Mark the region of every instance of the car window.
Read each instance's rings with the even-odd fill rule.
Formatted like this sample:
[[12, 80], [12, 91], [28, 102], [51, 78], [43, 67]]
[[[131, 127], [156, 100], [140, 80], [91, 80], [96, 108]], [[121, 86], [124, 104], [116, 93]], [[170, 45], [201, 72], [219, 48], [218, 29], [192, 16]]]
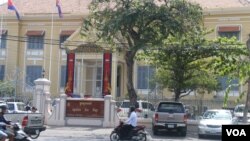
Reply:
[[150, 108], [148, 103], [144, 102], [142, 102], [142, 108], [145, 109], [149, 109]]
[[131, 105], [131, 103], [129, 102], [123, 102], [121, 106], [123, 108], [129, 108]]
[[23, 111], [25, 111], [25, 105], [23, 104], [18, 103], [17, 106], [18, 110]]
[[203, 119], [219, 119], [217, 120], [224, 119], [231, 119], [232, 118], [231, 113], [227, 112], [212, 111], [206, 111], [203, 116]]
[[183, 105], [179, 103], [160, 103], [158, 107], [158, 111], [161, 112], [178, 113], [184, 113], [185, 111]]
[[154, 111], [154, 108], [152, 104], [147, 102], [142, 102], [142, 108], [145, 109], [149, 109], [153, 111]]
[[[239, 113], [244, 112], [244, 110], [245, 106], [238, 106], [235, 110], [234, 112], [241, 112]], [[249, 114], [250, 113], [250, 109], [248, 109]]]
[[14, 110], [14, 104], [12, 104], [8, 103], [7, 106], [8, 104], [8, 109], [12, 111]]

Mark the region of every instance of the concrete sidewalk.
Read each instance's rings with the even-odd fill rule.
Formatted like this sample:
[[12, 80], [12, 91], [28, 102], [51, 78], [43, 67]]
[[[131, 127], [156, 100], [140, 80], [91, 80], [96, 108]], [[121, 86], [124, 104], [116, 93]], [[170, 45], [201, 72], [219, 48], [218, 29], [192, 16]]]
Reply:
[[41, 132], [40, 136], [49, 137], [53, 137], [60, 136], [58, 137], [67, 136], [77, 137], [92, 136], [109, 136], [113, 129], [114, 128], [108, 128], [96, 127], [92, 127], [74, 126], [67, 126], [63, 127], [59, 126], [47, 126], [47, 129], [45, 131]]
[[[111, 133], [114, 128], [108, 128], [96, 127], [70, 126], [60, 127], [62, 126], [47, 126], [47, 128], [45, 131], [41, 132], [39, 137], [34, 141], [39, 141], [66, 140], [80, 140], [78, 139], [85, 140], [97, 140], [108, 141]], [[149, 141], [152, 139], [150, 135], [147, 135], [148, 141]]]

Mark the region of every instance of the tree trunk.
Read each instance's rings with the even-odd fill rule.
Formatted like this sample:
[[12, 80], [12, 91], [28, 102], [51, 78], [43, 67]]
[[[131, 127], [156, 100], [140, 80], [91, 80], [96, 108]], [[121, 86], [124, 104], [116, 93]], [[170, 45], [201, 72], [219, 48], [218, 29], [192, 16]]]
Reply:
[[176, 89], [175, 92], [175, 99], [174, 99], [177, 103], [180, 99], [181, 92], [180, 89]]
[[247, 84], [248, 85], [247, 92], [247, 96], [244, 110], [243, 119], [243, 123], [247, 123], [248, 117], [247, 118], [248, 112], [248, 110], [250, 106], [250, 79], [248, 79]]
[[136, 92], [134, 88], [133, 77], [134, 59], [135, 53], [131, 51], [127, 51], [125, 57], [127, 68], [127, 89], [130, 101], [135, 107], [137, 105], [135, 105], [137, 101], [137, 96]]

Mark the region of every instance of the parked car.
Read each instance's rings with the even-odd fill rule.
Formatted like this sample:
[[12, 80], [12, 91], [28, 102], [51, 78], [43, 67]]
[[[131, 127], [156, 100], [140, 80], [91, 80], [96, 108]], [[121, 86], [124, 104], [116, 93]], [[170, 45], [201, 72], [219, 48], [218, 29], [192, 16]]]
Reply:
[[174, 131], [180, 133], [181, 136], [186, 136], [187, 130], [187, 115], [185, 111], [184, 105], [182, 103], [178, 102], [162, 101], [161, 103], [160, 101], [156, 107], [156, 109], [152, 119], [152, 126], [153, 134], [156, 135], [161, 131], [167, 131], [171, 132]]
[[210, 109], [205, 112], [204, 113], [200, 118], [198, 126], [198, 134], [199, 138], [209, 135], [221, 136], [222, 132], [222, 125], [228, 125], [233, 124], [233, 117], [230, 110], [220, 109]]
[[6, 103], [8, 107], [8, 112], [11, 113], [26, 113], [27, 112], [25, 108], [27, 106], [22, 102], [8, 102]]
[[5, 118], [13, 123], [18, 123], [23, 126], [22, 127], [25, 133], [27, 134], [33, 139], [37, 138], [40, 134], [40, 132], [44, 131], [46, 130], [46, 126], [44, 124], [44, 115], [41, 113], [32, 113], [25, 110], [25, 104], [21, 102], [8, 102], [6, 103], [1, 103], [0, 105], [6, 105], [8, 109], [8, 113], [5, 114]]
[[[145, 101], [140, 100], [136, 102], [138, 102], [137, 112], [138, 111], [137, 113], [138, 117], [145, 117], [143, 118], [151, 117], [153, 113], [154, 109], [154, 107], [152, 103]], [[129, 109], [132, 104], [131, 104], [129, 100], [123, 100], [125, 101], [117, 102], [116, 106], [120, 108], [119, 109], [118, 115], [122, 117], [128, 117], [129, 115]]]
[[[237, 104], [233, 111], [233, 117], [236, 125], [237, 124], [245, 124], [247, 123], [243, 123], [243, 117], [245, 105], [243, 104], [239, 104], [238, 106]], [[247, 124], [250, 124], [250, 109], [248, 109], [248, 111], [247, 118], [248, 116]]]

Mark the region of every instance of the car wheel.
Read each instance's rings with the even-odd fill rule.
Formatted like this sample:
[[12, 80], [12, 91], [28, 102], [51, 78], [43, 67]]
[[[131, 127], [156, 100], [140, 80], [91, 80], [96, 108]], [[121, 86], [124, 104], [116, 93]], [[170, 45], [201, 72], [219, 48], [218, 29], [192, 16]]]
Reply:
[[186, 128], [182, 128], [184, 129], [180, 129], [179, 134], [180, 132], [180, 136], [185, 137], [186, 137], [187, 132]]
[[198, 138], [204, 138], [204, 135], [200, 134], [198, 134]]
[[157, 129], [153, 127], [152, 130], [153, 128], [153, 135], [158, 135], [158, 130]]
[[186, 131], [182, 131], [181, 134], [182, 137], [186, 137], [186, 133], [187, 135]]
[[35, 139], [37, 139], [39, 137], [40, 133], [40, 132], [41, 131], [37, 130], [36, 129], [35, 134], [29, 134], [30, 138]]

